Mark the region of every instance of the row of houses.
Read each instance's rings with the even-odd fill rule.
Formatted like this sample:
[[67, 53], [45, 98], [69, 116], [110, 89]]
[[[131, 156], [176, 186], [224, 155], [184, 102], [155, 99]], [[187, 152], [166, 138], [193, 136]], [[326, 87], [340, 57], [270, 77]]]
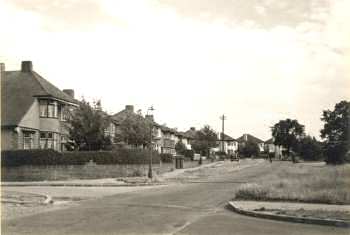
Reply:
[[[66, 142], [69, 142], [66, 120], [69, 112], [70, 112], [79, 105], [79, 101], [74, 98], [74, 89], [68, 89], [60, 90], [33, 70], [33, 65], [31, 61], [23, 61], [19, 71], [6, 71], [4, 64], [0, 64], [1, 78], [1, 150], [26, 149], [53, 149], [59, 151], [65, 151]], [[146, 115], [144, 118], [153, 123], [154, 133], [154, 148], [160, 153], [164, 153], [175, 154], [175, 146], [178, 141], [182, 142], [189, 151], [191, 148], [191, 142], [194, 140], [196, 131], [194, 127], [184, 132], [156, 123], [152, 115]], [[214, 151], [223, 151], [229, 154], [234, 154], [238, 149], [238, 145], [250, 141], [257, 143], [261, 151], [265, 151], [268, 146], [268, 151], [277, 152], [277, 147], [273, 145], [273, 141], [269, 140], [265, 142], [251, 135], [247, 134], [235, 139], [226, 134], [218, 133], [219, 145]], [[113, 137], [117, 134], [120, 123], [131, 115], [140, 115], [134, 111], [134, 105], [126, 105], [124, 110], [110, 116], [111, 122], [107, 129], [105, 130], [105, 134]]]

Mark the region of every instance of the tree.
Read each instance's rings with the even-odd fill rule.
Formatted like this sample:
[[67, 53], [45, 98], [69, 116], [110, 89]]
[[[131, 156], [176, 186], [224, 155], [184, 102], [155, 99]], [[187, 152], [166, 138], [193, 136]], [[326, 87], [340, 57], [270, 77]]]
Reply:
[[121, 142], [121, 141], [129, 145], [137, 146], [141, 146], [145, 147], [150, 144], [151, 126], [152, 124], [144, 118], [139, 114], [130, 114], [126, 116], [126, 118], [121, 121], [119, 125], [118, 132], [116, 135], [116, 140], [117, 142]]
[[346, 101], [341, 101], [335, 105], [334, 111], [327, 110], [323, 111], [322, 121], [325, 122], [324, 127], [321, 131], [321, 136], [325, 141], [325, 150], [326, 162], [332, 164], [338, 164], [346, 162], [346, 155], [350, 149], [349, 143], [350, 127], [350, 102]]
[[70, 139], [72, 139], [77, 147], [81, 150], [98, 150], [107, 148], [111, 144], [110, 137], [105, 136], [104, 132], [110, 122], [109, 117], [102, 110], [100, 101], [94, 102], [92, 106], [87, 102], [83, 99], [80, 103], [79, 107], [70, 113], [69, 117], [67, 121], [67, 126], [69, 133]]
[[323, 154], [322, 143], [316, 140], [315, 137], [307, 136], [306, 137], [301, 139], [298, 144], [297, 151], [301, 158], [302, 158], [305, 160], [319, 160], [323, 158]]
[[[272, 134], [273, 138], [274, 136], [274, 144], [280, 146], [282, 146], [286, 148], [286, 152], [288, 157], [290, 156], [290, 152], [293, 148], [295, 150], [297, 146], [298, 140], [300, 140], [304, 135], [304, 125], [299, 124], [297, 120], [285, 119], [287, 120], [281, 120], [272, 127], [271, 126]], [[295, 156], [296, 155], [292, 154], [292, 160], [294, 164], [295, 162]]]
[[239, 147], [239, 154], [244, 156], [246, 157], [259, 156], [260, 150], [258, 144], [251, 141], [249, 141], [243, 144]]
[[184, 155], [187, 149], [185, 145], [186, 144], [184, 144], [180, 141], [178, 141], [175, 146], [175, 149], [178, 154], [183, 155]]
[[[208, 125], [206, 125], [201, 129], [195, 132], [195, 138], [192, 144], [193, 149], [198, 153], [205, 155], [209, 158], [210, 148], [216, 147], [217, 145], [217, 135], [215, 131]], [[201, 163], [201, 157], [200, 159], [200, 165]]]

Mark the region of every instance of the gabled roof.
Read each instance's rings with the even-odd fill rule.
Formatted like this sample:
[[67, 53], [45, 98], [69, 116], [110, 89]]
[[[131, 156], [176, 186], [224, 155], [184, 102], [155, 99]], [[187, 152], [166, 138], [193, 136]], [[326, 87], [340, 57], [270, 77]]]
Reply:
[[189, 130], [185, 132], [186, 137], [191, 139], [195, 139], [196, 135], [196, 130], [190, 129]]
[[220, 133], [220, 140], [229, 141], [237, 141], [235, 139], [224, 133]]
[[[251, 142], [259, 144], [259, 143], [263, 143], [265, 142], [260, 139], [249, 134], [244, 134], [236, 140], [240, 143], [249, 142]], [[247, 141], [245, 137], [245, 136], [247, 136]]]
[[52, 84], [33, 71], [29, 72], [15, 71], [5, 71], [4, 75], [1, 79], [1, 126], [7, 126], [18, 125], [21, 120], [35, 100], [35, 97], [42, 97], [53, 98], [73, 104], [78, 104], [78, 101], [74, 99], [60, 90]]

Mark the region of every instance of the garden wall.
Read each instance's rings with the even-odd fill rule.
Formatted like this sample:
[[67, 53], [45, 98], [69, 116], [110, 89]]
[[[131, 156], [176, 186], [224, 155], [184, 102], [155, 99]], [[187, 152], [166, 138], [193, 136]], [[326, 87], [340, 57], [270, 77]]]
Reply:
[[[30, 181], [59, 180], [82, 179], [116, 178], [121, 177], [146, 176], [148, 172], [148, 164], [107, 164], [101, 165], [91, 162], [84, 165], [44, 165], [34, 166], [28, 165], [13, 167], [2, 167], [1, 172], [1, 180], [9, 182], [12, 181]], [[157, 173], [158, 175], [167, 172], [174, 170], [175, 167], [173, 163], [162, 163], [160, 168], [159, 162], [153, 165], [153, 171]], [[198, 166], [198, 161], [184, 161], [184, 168], [189, 168]]]

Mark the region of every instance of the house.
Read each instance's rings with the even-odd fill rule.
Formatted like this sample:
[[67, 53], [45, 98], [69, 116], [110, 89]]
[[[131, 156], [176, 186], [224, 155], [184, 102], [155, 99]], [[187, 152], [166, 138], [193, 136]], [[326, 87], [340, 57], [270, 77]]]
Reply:
[[[175, 136], [176, 130], [165, 126], [166, 125], [161, 125], [155, 122], [153, 115], [148, 115], [148, 114], [144, 117], [140, 114], [134, 112], [134, 105], [125, 105], [125, 109], [111, 116], [112, 119], [116, 126], [116, 131], [114, 132], [118, 135], [120, 132], [118, 128], [122, 121], [133, 116], [142, 117], [146, 122], [151, 122], [153, 129], [152, 139], [153, 145], [153, 149], [158, 151], [160, 153], [167, 153], [175, 155], [175, 144], [176, 138]], [[137, 147], [142, 147], [141, 145]]]
[[237, 140], [238, 144], [242, 146], [243, 144], [244, 146], [247, 142], [251, 142], [257, 144], [261, 153], [262, 152], [264, 151], [264, 141], [263, 141], [260, 139], [249, 134], [243, 134], [241, 137], [237, 138]]
[[192, 127], [183, 134], [186, 136], [188, 143], [188, 144], [192, 145], [193, 140], [196, 138], [196, 131], [195, 127]]
[[223, 152], [224, 152], [229, 155], [233, 155], [238, 149], [238, 141], [228, 135], [224, 133], [220, 133], [218, 134], [219, 150]]
[[187, 150], [191, 150], [192, 148], [190, 142], [190, 138], [185, 132], [177, 131], [175, 134], [176, 140], [176, 144], [179, 141], [184, 144]]
[[277, 158], [281, 158], [282, 156], [282, 150], [283, 150], [282, 146], [275, 145], [274, 143], [274, 139], [272, 138], [268, 139], [268, 140], [264, 142], [264, 148], [266, 152], [270, 154], [274, 154], [274, 157]]
[[[74, 99], [74, 90], [69, 89], [62, 91], [41, 76], [33, 70], [33, 66], [31, 61], [23, 61], [21, 65], [21, 70], [17, 71], [2, 71], [1, 80], [1, 150], [32, 149], [53, 149], [59, 151], [64, 151], [69, 140], [66, 120], [70, 111], [78, 106], [78, 101]], [[4, 65], [2, 65], [0, 70], [4, 70]]]
[[175, 135], [176, 131], [174, 129], [167, 127], [163, 125], [163, 126], [159, 127], [161, 128], [161, 153], [171, 154], [174, 155], [176, 154], [175, 147]]

